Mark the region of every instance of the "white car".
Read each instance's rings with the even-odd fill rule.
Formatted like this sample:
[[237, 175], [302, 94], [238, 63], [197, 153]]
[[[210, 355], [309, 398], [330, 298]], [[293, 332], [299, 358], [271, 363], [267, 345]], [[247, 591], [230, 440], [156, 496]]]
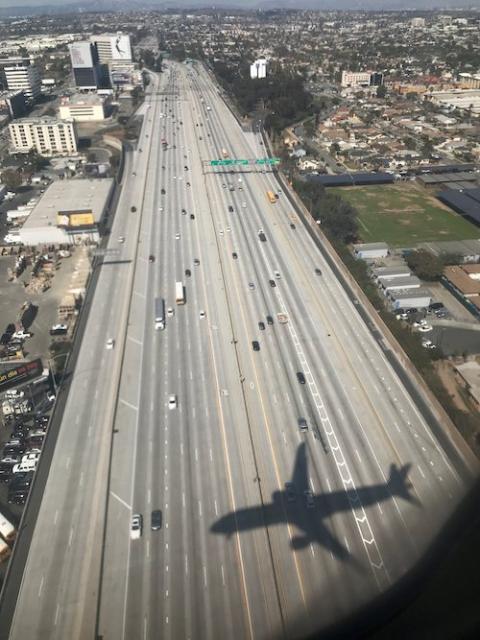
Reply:
[[168, 307], [167, 312], [167, 316], [170, 317], [174, 316], [174, 309], [170, 307]]
[[162, 208], [161, 206], [158, 210], [159, 212], [163, 212], [164, 210], [163, 206]]
[[29, 338], [33, 335], [31, 333], [23, 331], [24, 330], [18, 330], [20, 331], [16, 331], [12, 336], [13, 339], [24, 339]]
[[433, 330], [433, 326], [428, 324], [424, 324], [418, 328], [418, 331], [423, 333], [432, 331]]
[[39, 453], [29, 453], [22, 456], [21, 461], [22, 463], [27, 462], [38, 462], [40, 455]]
[[434, 344], [429, 340], [423, 340], [422, 343], [422, 347], [429, 349], [433, 349], [437, 346]]
[[112, 338], [108, 338], [106, 344], [106, 349], [112, 350], [114, 347], [114, 339]]
[[118, 240], [118, 244], [119, 243], [121, 244], [125, 242], [125, 237], [123, 236], [119, 236]]
[[206, 317], [206, 312], [203, 310], [201, 310], [199, 314], [200, 319], [202, 319]]
[[243, 208], [246, 208], [247, 207], [247, 203], [245, 202], [243, 202], [242, 205]]
[[280, 273], [277, 269], [277, 271], [274, 271], [274, 275], [276, 279], [280, 279], [281, 277]]
[[180, 238], [180, 233], [176, 233], [176, 237], [175, 235], [176, 240], [179, 240]]
[[177, 408], [177, 398], [175, 394], [170, 394], [169, 397], [168, 402], [168, 406], [169, 410], [172, 410]]
[[131, 519], [130, 536], [132, 540], [141, 538], [142, 533], [143, 523], [141, 514], [133, 514]]

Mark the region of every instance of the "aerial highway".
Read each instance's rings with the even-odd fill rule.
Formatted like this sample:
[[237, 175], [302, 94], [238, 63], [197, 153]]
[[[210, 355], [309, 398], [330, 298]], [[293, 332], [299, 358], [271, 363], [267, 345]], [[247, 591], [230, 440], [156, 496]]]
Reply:
[[[467, 449], [450, 437], [442, 447], [320, 252], [270, 170], [254, 164], [239, 168], [211, 167], [210, 160], [225, 158], [254, 159], [266, 156], [260, 133], [242, 131], [206, 70], [199, 65], [168, 63], [164, 73], [152, 76], [143, 109], [144, 120], [136, 151], [127, 155], [123, 187], [108, 246], [120, 255], [103, 261], [45, 493], [32, 540], [11, 626], [11, 639], [254, 638], [296, 638], [340, 622], [390, 588], [416, 564], [473, 482], [478, 469]], [[165, 329], [156, 328], [157, 299], [163, 300]], [[142, 531], [131, 531], [132, 513], [141, 515]], [[151, 512], [160, 510], [161, 526], [151, 527]]]

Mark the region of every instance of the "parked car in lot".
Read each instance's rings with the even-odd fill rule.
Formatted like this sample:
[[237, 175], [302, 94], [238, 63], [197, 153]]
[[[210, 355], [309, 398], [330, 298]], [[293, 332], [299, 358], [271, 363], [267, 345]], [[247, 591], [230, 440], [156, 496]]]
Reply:
[[56, 324], [51, 327], [50, 331], [50, 335], [65, 335], [68, 331], [68, 325], [64, 324]]

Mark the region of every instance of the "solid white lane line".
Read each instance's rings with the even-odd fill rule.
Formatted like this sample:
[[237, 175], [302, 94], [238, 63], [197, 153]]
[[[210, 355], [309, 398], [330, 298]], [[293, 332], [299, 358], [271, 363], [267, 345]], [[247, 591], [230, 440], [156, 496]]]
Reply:
[[40, 598], [43, 590], [44, 582], [44, 575], [42, 575], [38, 592], [38, 597]]
[[122, 504], [129, 510], [131, 510], [131, 506], [124, 500], [117, 495], [117, 494], [112, 491], [110, 491], [110, 494], [117, 500]]
[[138, 407], [127, 401], [121, 398], [120, 398], [119, 402], [130, 408], [135, 411], [138, 411]]

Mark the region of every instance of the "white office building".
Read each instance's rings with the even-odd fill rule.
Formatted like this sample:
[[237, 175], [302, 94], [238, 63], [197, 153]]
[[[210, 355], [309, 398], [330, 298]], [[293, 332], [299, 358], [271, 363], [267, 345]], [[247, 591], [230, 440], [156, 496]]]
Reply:
[[250, 77], [253, 79], [261, 79], [266, 78], [267, 62], [265, 58], [258, 58], [254, 63], [250, 65]]
[[75, 131], [73, 121], [60, 120], [54, 117], [48, 116], [44, 116], [40, 118], [22, 118], [10, 123], [9, 127], [12, 149], [14, 153], [27, 153], [34, 150], [41, 155], [45, 156], [62, 155], [71, 155], [77, 153], [77, 140]]
[[23, 62], [19, 62], [5, 67], [4, 71], [9, 91], [22, 91], [29, 102], [32, 103], [37, 99], [41, 92], [41, 81], [39, 73], [36, 67]]
[[62, 97], [59, 108], [59, 116], [61, 120], [72, 120], [76, 122], [93, 121], [100, 121], [105, 119], [104, 101], [101, 97], [94, 94], [77, 94], [72, 96]]
[[110, 34], [92, 35], [90, 38], [90, 42], [96, 46], [97, 51], [100, 64], [108, 64], [113, 61], [120, 61], [127, 62], [132, 61], [132, 52], [130, 40], [130, 36], [122, 33], [121, 31], [116, 34]]
[[341, 83], [342, 87], [363, 87], [370, 86], [371, 77], [372, 73], [370, 71], [366, 72], [352, 72], [344, 70], [342, 72], [342, 76]]

